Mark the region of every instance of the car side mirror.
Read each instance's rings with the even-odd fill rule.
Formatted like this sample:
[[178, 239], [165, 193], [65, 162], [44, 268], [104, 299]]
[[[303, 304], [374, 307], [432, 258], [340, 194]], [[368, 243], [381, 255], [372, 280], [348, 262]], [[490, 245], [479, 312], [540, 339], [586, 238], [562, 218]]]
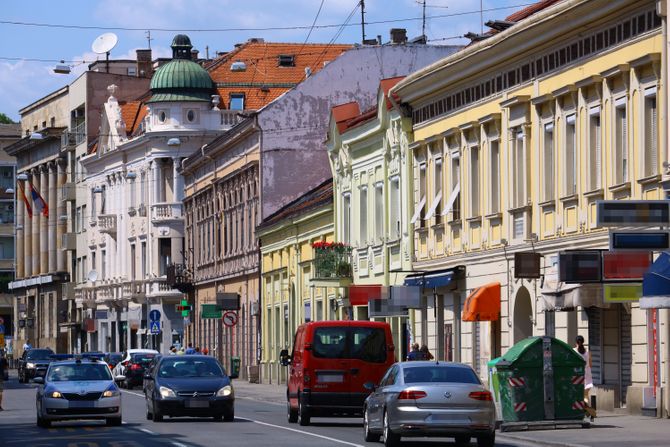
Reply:
[[372, 382], [367, 382], [363, 384], [364, 388], [372, 392], [373, 392], [378, 388], [376, 384]]
[[126, 376], [122, 375], [118, 375], [114, 377], [114, 381], [117, 382], [121, 382], [125, 380], [126, 378]]
[[288, 366], [291, 362], [291, 358], [288, 353], [288, 349], [285, 349], [281, 350], [279, 355], [280, 363], [283, 366]]
[[42, 377], [35, 377], [33, 380], [34, 383], [39, 384], [44, 384], [44, 378]]

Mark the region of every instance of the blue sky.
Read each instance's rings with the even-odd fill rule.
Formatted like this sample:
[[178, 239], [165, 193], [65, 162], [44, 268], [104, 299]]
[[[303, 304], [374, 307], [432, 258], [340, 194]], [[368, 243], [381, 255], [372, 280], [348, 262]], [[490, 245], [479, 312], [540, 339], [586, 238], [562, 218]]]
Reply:
[[[3, 0], [0, 21], [106, 27], [135, 28], [139, 30], [110, 30], [118, 35], [119, 43], [112, 53], [113, 58], [134, 58], [135, 49], [147, 47], [145, 29], [153, 28], [151, 45], [154, 57], [170, 55], [169, 45], [176, 31], [160, 31], [156, 29], [184, 30], [238, 28], [242, 31], [186, 31], [195, 47], [203, 54], [207, 45], [211, 56], [217, 51], [230, 51], [234, 45], [253, 37], [263, 37], [266, 41], [289, 42], [305, 42], [309, 29], [275, 30], [248, 30], [254, 28], [311, 26], [322, 0], [22, 0]], [[18, 121], [18, 110], [54, 90], [73, 81], [85, 69], [86, 63], [75, 66], [71, 75], [59, 75], [52, 72], [56, 62], [29, 61], [24, 59], [80, 61], [93, 61], [98, 57], [91, 49], [91, 43], [98, 35], [110, 31], [99, 29], [78, 29], [0, 24], [0, 111]], [[532, 0], [427, 0], [427, 36], [435, 44], [466, 44], [466, 39], [437, 40], [462, 35], [469, 31], [480, 31], [480, 1], [484, 5], [483, 21], [503, 18]], [[421, 17], [422, 9], [419, 0], [366, 0], [366, 23]], [[316, 25], [340, 24], [345, 22], [359, 0], [324, 0]], [[410, 38], [421, 35], [421, 19], [385, 23], [370, 23], [366, 25], [366, 38], [373, 38], [380, 34], [384, 42], [388, 41], [390, 27], [406, 28]], [[335, 42], [354, 43], [361, 40], [360, 13], [359, 8], [351, 20], [352, 26], [346, 27]], [[330, 42], [339, 28], [316, 28], [312, 32], [308, 42]]]

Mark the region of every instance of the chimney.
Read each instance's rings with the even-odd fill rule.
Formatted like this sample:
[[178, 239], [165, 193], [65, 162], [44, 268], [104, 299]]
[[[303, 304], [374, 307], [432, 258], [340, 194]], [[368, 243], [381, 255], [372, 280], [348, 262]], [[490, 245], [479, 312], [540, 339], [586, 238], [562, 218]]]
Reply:
[[191, 60], [195, 62], [199, 61], [198, 60], [199, 50], [195, 49], [192, 49], [191, 52]]
[[390, 31], [391, 43], [394, 44], [402, 44], [406, 43], [407, 39], [407, 33], [406, 29], [402, 28], [392, 28]]
[[136, 49], [137, 67], [137, 76], [142, 77], [151, 78], [153, 72], [152, 65], [152, 49]]

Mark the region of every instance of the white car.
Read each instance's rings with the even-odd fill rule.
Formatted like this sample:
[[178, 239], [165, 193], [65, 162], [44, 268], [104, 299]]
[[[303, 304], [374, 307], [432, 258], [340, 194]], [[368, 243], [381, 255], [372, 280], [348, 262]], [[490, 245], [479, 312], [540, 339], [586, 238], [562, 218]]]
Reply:
[[122, 360], [118, 362], [116, 366], [113, 369], [112, 374], [114, 377], [119, 376], [126, 376], [128, 362], [129, 363], [135, 354], [144, 354], [159, 355], [159, 352], [157, 350], [149, 349], [129, 349], [123, 353]]

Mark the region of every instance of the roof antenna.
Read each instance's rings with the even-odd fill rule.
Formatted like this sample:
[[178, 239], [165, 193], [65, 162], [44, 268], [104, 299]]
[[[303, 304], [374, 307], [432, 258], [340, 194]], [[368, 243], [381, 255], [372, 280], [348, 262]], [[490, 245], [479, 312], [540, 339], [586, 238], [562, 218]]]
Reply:
[[151, 36], [151, 30], [147, 30], [145, 33], [146, 37], [147, 37], [148, 45], [148, 49], [151, 49], [151, 41], [155, 39], [152, 39]]
[[361, 12], [361, 17], [362, 37], [362, 44], [365, 44], [365, 39], [366, 41], [365, 34], [365, 5], [364, 0], [360, 0]]

